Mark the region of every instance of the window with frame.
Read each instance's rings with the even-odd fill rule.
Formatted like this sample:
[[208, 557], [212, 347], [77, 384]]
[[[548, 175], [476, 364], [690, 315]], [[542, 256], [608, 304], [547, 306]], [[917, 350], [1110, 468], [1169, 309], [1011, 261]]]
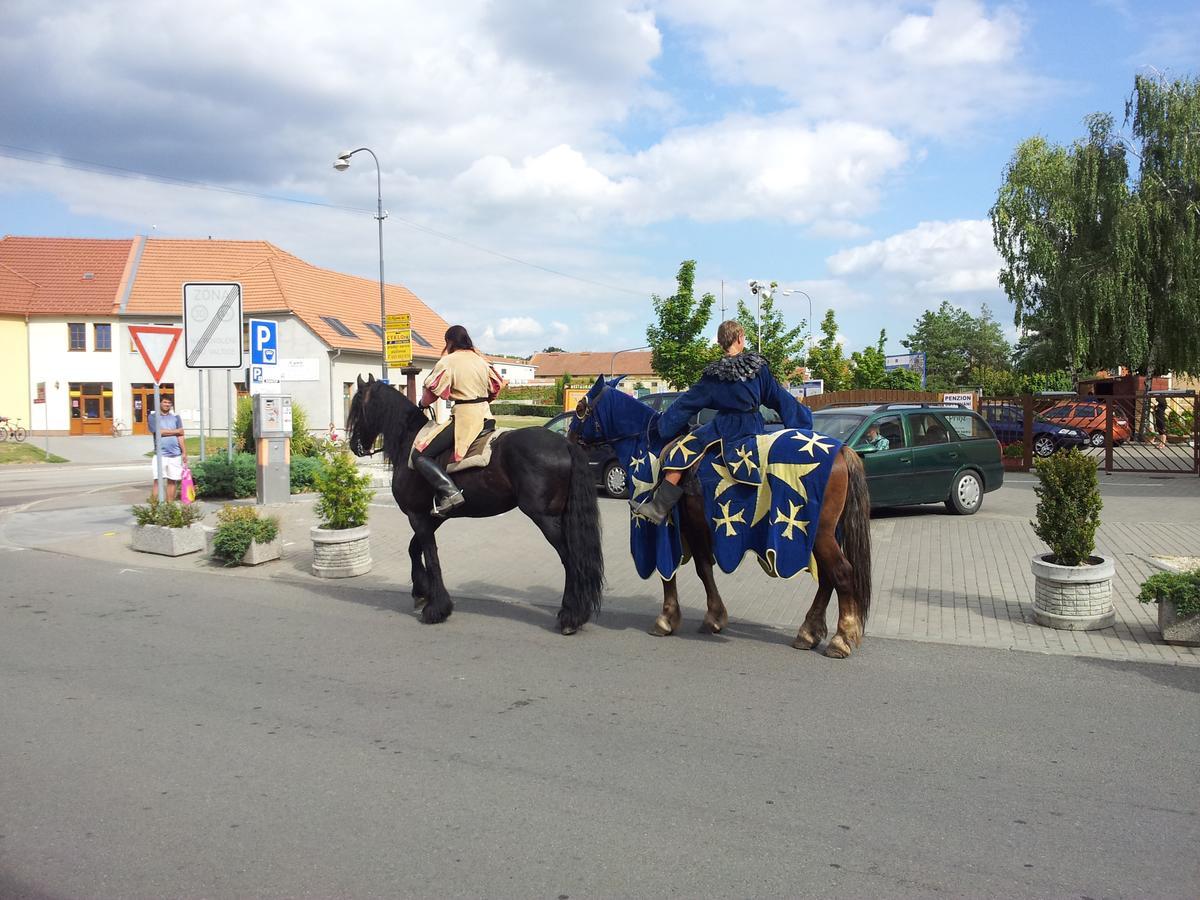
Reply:
[[946, 413], [944, 416], [950, 427], [956, 439], [967, 440], [993, 439], [993, 434], [979, 417], [971, 413], [965, 412], [961, 413]]
[[69, 351], [74, 352], [81, 352], [86, 351], [86, 327], [84, 323], [68, 323], [69, 341]]
[[112, 327], [110, 323], [94, 323], [94, 350], [98, 352], [111, 352], [112, 348]]

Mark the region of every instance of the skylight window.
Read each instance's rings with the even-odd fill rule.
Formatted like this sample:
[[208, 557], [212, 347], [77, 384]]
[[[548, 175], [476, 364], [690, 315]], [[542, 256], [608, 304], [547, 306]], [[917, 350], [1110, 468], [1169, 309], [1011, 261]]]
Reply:
[[368, 322], [364, 322], [363, 324], [374, 333], [376, 337], [383, 338], [383, 330], [379, 324]]
[[359, 337], [336, 317], [328, 316], [320, 316], [321, 319], [338, 334], [342, 336], [356, 339]]
[[433, 346], [413, 328], [411, 332], [413, 340], [422, 347], [429, 348]]

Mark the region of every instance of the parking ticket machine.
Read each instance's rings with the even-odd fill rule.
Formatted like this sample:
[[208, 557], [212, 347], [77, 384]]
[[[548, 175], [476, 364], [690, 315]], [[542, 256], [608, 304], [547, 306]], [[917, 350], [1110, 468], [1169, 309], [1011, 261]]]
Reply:
[[287, 502], [290, 498], [290, 441], [292, 434], [292, 397], [284, 395], [258, 394], [253, 397], [253, 433], [256, 445], [257, 465], [257, 503], [262, 504]]

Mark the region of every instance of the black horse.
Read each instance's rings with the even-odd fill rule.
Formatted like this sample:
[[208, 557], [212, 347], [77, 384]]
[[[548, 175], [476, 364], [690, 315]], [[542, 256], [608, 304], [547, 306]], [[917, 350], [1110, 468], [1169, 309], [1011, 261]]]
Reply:
[[[532, 427], [501, 433], [494, 438], [490, 463], [485, 467], [466, 469], [452, 476], [464, 493], [466, 502], [450, 511], [448, 518], [495, 516], [516, 507], [529, 516], [558, 553], [566, 574], [558, 625], [563, 634], [573, 634], [600, 610], [604, 576], [597, 498], [586, 453], [547, 429]], [[408, 463], [415, 435], [428, 420], [423, 412], [400, 392], [370, 377], [366, 382], [361, 378], [346, 421], [349, 446], [357, 456], [369, 455], [379, 435], [383, 436], [383, 451], [393, 468], [392, 493], [415, 533], [409, 545], [414, 600], [424, 623], [439, 623], [448, 618], [454, 607], [444, 585], [434, 533], [447, 519], [432, 515], [433, 489]]]

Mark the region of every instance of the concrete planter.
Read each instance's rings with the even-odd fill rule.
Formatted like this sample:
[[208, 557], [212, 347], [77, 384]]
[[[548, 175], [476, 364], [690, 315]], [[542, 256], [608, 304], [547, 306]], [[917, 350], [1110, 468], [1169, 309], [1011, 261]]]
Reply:
[[1066, 630], [1093, 630], [1112, 626], [1115, 621], [1115, 611], [1111, 596], [1111, 581], [1116, 570], [1112, 559], [1099, 556], [1090, 556], [1088, 566], [1062, 566], [1048, 561], [1049, 554], [1033, 557], [1031, 569], [1035, 577], [1034, 618], [1037, 623], [1049, 627]]
[[[254, 566], [281, 558], [282, 554], [282, 536], [278, 534], [273, 541], [265, 543], [252, 542], [240, 561], [239, 565]], [[205, 527], [206, 554], [211, 557], [216, 558], [214, 551], [214, 544], [216, 532], [215, 528]]]
[[310, 530], [314, 552], [312, 570], [317, 577], [328, 578], [354, 577], [369, 572], [372, 564], [369, 542], [369, 527], [362, 526], [348, 529], [326, 529], [314, 526]]
[[175, 557], [205, 550], [205, 534], [203, 526], [197, 523], [181, 528], [152, 525], [134, 525], [132, 532], [131, 548], [136, 551]]
[[1158, 624], [1164, 642], [1175, 645], [1186, 646], [1200, 646], [1200, 613], [1180, 618], [1174, 603], [1168, 600], [1158, 600], [1157, 604], [1158, 610]]

